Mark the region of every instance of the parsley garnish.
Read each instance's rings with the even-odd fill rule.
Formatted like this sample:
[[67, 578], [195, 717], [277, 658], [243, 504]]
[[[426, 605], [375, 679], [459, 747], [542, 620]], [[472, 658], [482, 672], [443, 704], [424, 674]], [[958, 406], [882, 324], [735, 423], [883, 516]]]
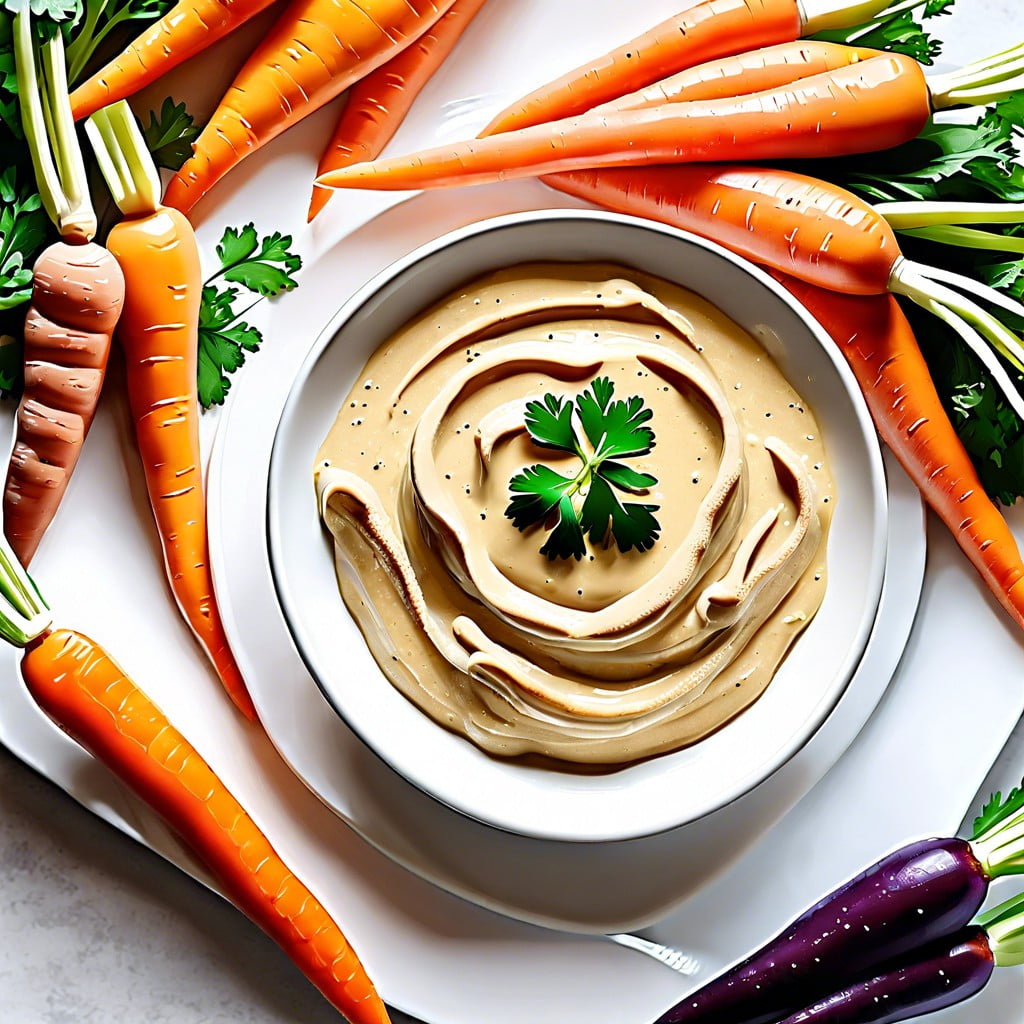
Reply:
[[179, 170], [192, 154], [192, 144], [199, 136], [201, 128], [194, 123], [194, 118], [187, 110], [185, 102], [175, 103], [171, 97], [166, 97], [163, 101], [160, 111], [149, 110], [149, 123], [143, 131], [145, 142], [153, 157], [156, 165], [174, 171]]
[[1021, 786], [1012, 789], [1004, 801], [1000, 792], [993, 794], [990, 799], [974, 822], [971, 839], [976, 840], [993, 827], [1024, 808], [1024, 781]]
[[[549, 560], [573, 558], [580, 561], [586, 551], [585, 538], [593, 545], [610, 546], [613, 541], [621, 552], [649, 550], [657, 541], [661, 527], [653, 514], [660, 506], [622, 501], [618, 492], [644, 494], [659, 481], [652, 475], [638, 472], [617, 460], [647, 455], [655, 445], [654, 431], [646, 425], [653, 416], [639, 395], [613, 402], [614, 384], [608, 377], [597, 378], [573, 401], [550, 394], [527, 404], [525, 424], [532, 441], [538, 446], [575, 456], [582, 464], [573, 476], [564, 476], [544, 464], [529, 466], [512, 478], [509, 485], [512, 497], [505, 514], [521, 532], [541, 522], [551, 532], [540, 550]], [[576, 425], [582, 427], [584, 443]]]
[[295, 288], [298, 282], [291, 276], [301, 268], [301, 258], [289, 250], [293, 238], [276, 232], [260, 240], [254, 226], [251, 222], [240, 230], [228, 227], [216, 249], [221, 268], [206, 280], [203, 288], [199, 327], [198, 392], [200, 403], [205, 409], [223, 403], [230, 387], [229, 376], [244, 363], [246, 353], [257, 351], [263, 340], [261, 333], [242, 319], [260, 297], [238, 312], [234, 306], [241, 292], [235, 287], [217, 288], [212, 283], [220, 277], [265, 299]]

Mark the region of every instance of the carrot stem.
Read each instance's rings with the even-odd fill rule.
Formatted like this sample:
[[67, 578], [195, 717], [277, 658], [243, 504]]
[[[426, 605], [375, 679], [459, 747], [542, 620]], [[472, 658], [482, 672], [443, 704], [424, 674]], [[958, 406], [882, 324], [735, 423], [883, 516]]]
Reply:
[[954, 226], [919, 227], [898, 229], [905, 235], [960, 247], [1020, 254], [1024, 254], [1024, 237], [1004, 235], [993, 232]]
[[976, 923], [985, 929], [988, 934], [996, 966], [1018, 966], [1024, 963], [1024, 893], [1021, 893], [978, 916]]
[[874, 19], [886, 20], [903, 9], [910, 9], [924, 3], [926, 0], [915, 0], [911, 3], [901, 3], [892, 8], [890, 0], [861, 0], [857, 3], [842, 2], [844, 0], [802, 0], [801, 6], [803, 13], [803, 35], [809, 36], [819, 32], [852, 27]]
[[1024, 86], [1024, 42], [1002, 52], [974, 62], [955, 72], [927, 77], [933, 106], [936, 110], [965, 105], [988, 105], [1008, 98]]
[[[948, 274], [935, 268], [925, 267], [903, 259], [894, 270], [891, 279], [891, 290], [931, 309], [935, 303], [949, 310], [972, 326], [1018, 369], [1024, 372], [1024, 344], [998, 320], [970, 299], [940, 282], [940, 278], [967, 290], [975, 290], [989, 300], [1010, 310], [1019, 316], [1024, 316], [1024, 309], [995, 290], [975, 283], [960, 275]], [[1011, 388], [1014, 394], [1006, 396], [1016, 403], [1015, 408], [1023, 401], [1015, 388]]]
[[883, 216], [894, 229], [903, 231], [913, 229], [943, 225], [1018, 223], [1024, 222], [1024, 203], [948, 202], [915, 200], [904, 202], [898, 201], [875, 203], [873, 208]]
[[5, 536], [0, 531], [0, 637], [15, 646], [24, 647], [49, 629], [53, 622], [46, 603], [34, 582], [17, 558]]

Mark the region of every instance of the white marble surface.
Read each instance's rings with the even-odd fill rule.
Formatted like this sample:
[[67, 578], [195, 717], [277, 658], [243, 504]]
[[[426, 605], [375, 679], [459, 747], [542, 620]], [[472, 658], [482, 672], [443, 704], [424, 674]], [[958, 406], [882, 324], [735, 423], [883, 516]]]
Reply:
[[[145, 849], [86, 812], [55, 787], [0, 749], [0, 1022], [6, 1024], [90, 1024], [115, 1020], [155, 1024], [326, 1024], [339, 1019], [275, 947], [228, 905]], [[993, 20], [1008, 27], [1020, 24], [1020, 0], [985, 0], [985, 24], [977, 21], [979, 0], [959, 0], [957, 13], [939, 23], [948, 61], [959, 64], [984, 54], [978, 41], [991, 37]], [[972, 1016], [959, 1019], [1012, 1021], [1005, 1008], [1024, 1004], [1020, 971], [1002, 973], [972, 1005]], [[448, 982], [457, 985], [457, 971]]]

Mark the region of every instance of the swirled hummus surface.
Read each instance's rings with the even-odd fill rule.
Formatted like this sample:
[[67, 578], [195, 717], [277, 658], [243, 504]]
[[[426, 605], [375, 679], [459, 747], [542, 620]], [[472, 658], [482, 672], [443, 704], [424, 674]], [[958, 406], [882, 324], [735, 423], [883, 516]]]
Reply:
[[[366, 364], [317, 455], [314, 471], [322, 515], [333, 536], [340, 592], [387, 679], [434, 720], [498, 756], [538, 755], [577, 764], [618, 765], [691, 744], [732, 718], [760, 695], [821, 603], [826, 582], [825, 543], [834, 497], [823, 444], [812, 413], [762, 346], [714, 307], [685, 289], [622, 267], [562, 263], [521, 265], [481, 279], [459, 290], [384, 343]], [[613, 382], [616, 398], [642, 397], [657, 442], [629, 466], [657, 480], [634, 499], [655, 508], [659, 530], [651, 549], [622, 551], [610, 534], [577, 557], [551, 559], [541, 552], [550, 521], [519, 530], [507, 515], [512, 477], [539, 462], [571, 477], [573, 457], [538, 445], [527, 429], [526, 404], [552, 394], [573, 402], [599, 377]]]

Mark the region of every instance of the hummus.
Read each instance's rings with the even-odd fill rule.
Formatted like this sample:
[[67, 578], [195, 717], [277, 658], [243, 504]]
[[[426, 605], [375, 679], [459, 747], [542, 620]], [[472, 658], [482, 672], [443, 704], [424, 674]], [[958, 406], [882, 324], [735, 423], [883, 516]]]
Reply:
[[[340, 591], [383, 672], [398, 689], [435, 720], [497, 756], [537, 755], [576, 764], [619, 765], [694, 743], [756, 700], [820, 605], [825, 589], [825, 542], [835, 494], [814, 416], [761, 346], [717, 309], [684, 289], [621, 267], [533, 263], [490, 275], [453, 294], [384, 343], [368, 361], [317, 455], [314, 474], [323, 519], [333, 535]], [[654, 508], [659, 530], [649, 551], [588, 541], [583, 557], [552, 559], [541, 553], [550, 521], [518, 529], [508, 516], [511, 478], [539, 463], [572, 477], [579, 457], [540, 446], [527, 430], [527, 403], [553, 395], [573, 402], [600, 377], [612, 381], [616, 399], [642, 398], [656, 441], [643, 456], [623, 461], [657, 480], [641, 497], [625, 496]]]

